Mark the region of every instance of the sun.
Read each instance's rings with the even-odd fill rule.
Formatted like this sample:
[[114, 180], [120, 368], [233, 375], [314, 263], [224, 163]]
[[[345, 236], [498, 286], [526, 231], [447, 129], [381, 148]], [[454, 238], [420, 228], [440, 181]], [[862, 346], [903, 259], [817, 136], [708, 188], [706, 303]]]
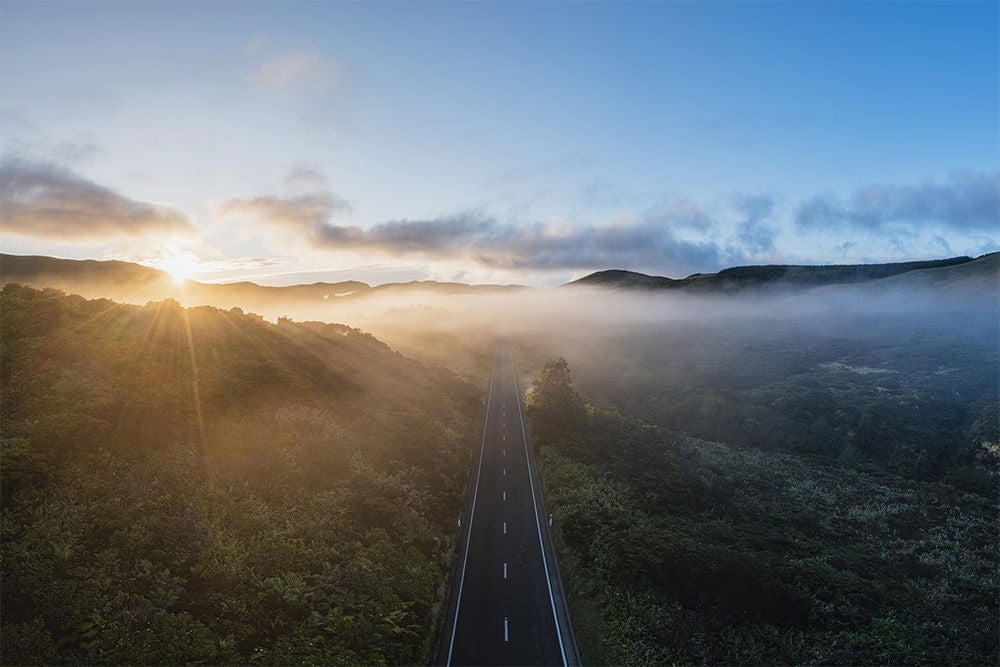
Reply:
[[200, 261], [191, 251], [183, 250], [157, 259], [154, 264], [155, 268], [159, 269], [168, 273], [175, 284], [181, 285], [199, 270]]

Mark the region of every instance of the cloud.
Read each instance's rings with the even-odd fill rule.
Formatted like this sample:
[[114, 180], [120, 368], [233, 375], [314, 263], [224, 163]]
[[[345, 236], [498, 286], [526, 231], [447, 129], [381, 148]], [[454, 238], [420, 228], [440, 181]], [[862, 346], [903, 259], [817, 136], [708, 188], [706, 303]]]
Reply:
[[354, 229], [353, 236], [361, 245], [385, 250], [393, 254], [406, 254], [417, 253], [435, 256], [445, 256], [495, 245], [504, 232], [495, 219], [475, 212], [468, 212], [429, 220], [412, 220], [391, 221], [378, 224], [367, 230]]
[[340, 64], [316, 53], [294, 52], [270, 59], [246, 77], [246, 82], [253, 87], [304, 90], [312, 90], [328, 88], [341, 80], [344, 69]]
[[620, 207], [635, 200], [630, 193], [607, 180], [600, 178], [595, 178], [581, 190], [581, 198], [584, 204], [589, 207], [601, 207], [605, 206]]
[[303, 166], [299, 166], [292, 169], [285, 180], [285, 185], [293, 190], [306, 192], [324, 190], [330, 185], [325, 175], [313, 169]]
[[337, 233], [324, 236], [330, 247], [350, 247], [399, 255], [417, 254], [428, 257], [469, 259], [489, 268], [524, 269], [579, 269], [615, 267], [641, 268], [647, 270], [686, 270], [719, 262], [719, 249], [714, 243], [686, 241], [676, 238], [668, 227], [655, 221], [625, 219], [598, 225], [572, 225], [560, 220], [543, 223], [513, 225], [505, 224], [480, 212], [470, 211], [428, 220], [406, 220], [381, 223], [367, 229], [339, 227]]
[[775, 252], [775, 239], [778, 234], [778, 229], [765, 223], [773, 217], [775, 200], [769, 195], [751, 195], [741, 194], [733, 196], [732, 201], [734, 207], [741, 217], [737, 230], [736, 237], [743, 251], [748, 252], [752, 255], [766, 254]]
[[329, 230], [337, 227], [327, 224], [335, 212], [342, 211], [350, 211], [350, 206], [347, 201], [327, 190], [321, 190], [290, 197], [280, 197], [272, 195], [266, 195], [250, 198], [236, 198], [225, 201], [218, 207], [218, 213], [224, 217], [247, 217], [275, 225], [314, 235], [320, 238]]
[[822, 227], [879, 230], [892, 226], [904, 225], [909, 227], [944, 226], [954, 231], [995, 231], [1000, 223], [1000, 173], [957, 172], [945, 183], [927, 183], [915, 185], [874, 184], [856, 190], [847, 201], [830, 194], [818, 195], [801, 203], [793, 216], [800, 229], [812, 229]]
[[[479, 267], [493, 271], [574, 271], [621, 268], [677, 277], [742, 264], [778, 259], [778, 239], [787, 228], [788, 218], [778, 213], [774, 195], [737, 193], [710, 206], [682, 197], [663, 198], [643, 212], [582, 224], [556, 216], [546, 221], [524, 221], [518, 216], [500, 216], [495, 209], [471, 209], [437, 217], [394, 219], [363, 227], [343, 220], [351, 209], [349, 202], [329, 189], [328, 179], [315, 170], [299, 167], [287, 177], [285, 196], [267, 195], [229, 200], [218, 209], [222, 215], [265, 223], [319, 250]], [[874, 236], [881, 251], [903, 257], [952, 250], [950, 231], [897, 222], [903, 217], [962, 222], [966, 228], [996, 228], [986, 223], [996, 206], [996, 177], [958, 174], [944, 185], [912, 186], [875, 186], [860, 189], [847, 204], [817, 197], [804, 202], [795, 213], [800, 229], [810, 224], [832, 224], [868, 239], [839, 238], [835, 257], [857, 259], [860, 248], [872, 246]]]
[[196, 230], [184, 214], [174, 209], [129, 199], [91, 181], [60, 165], [7, 155], [0, 162], [0, 208], [4, 230], [25, 235], [68, 239], [171, 234], [191, 234]]
[[367, 228], [339, 223], [333, 220], [334, 214], [350, 209], [346, 201], [328, 190], [319, 190], [293, 197], [263, 196], [228, 200], [218, 208], [222, 217], [244, 217], [288, 230], [319, 249], [438, 259], [463, 259], [491, 268], [524, 269], [579, 269], [617, 267], [662, 271], [701, 270], [707, 265], [717, 265], [720, 259], [720, 250], [714, 242], [690, 241], [677, 238], [661, 210], [656, 219], [623, 217], [603, 224], [577, 225], [558, 219], [543, 223], [520, 224], [502, 223], [497, 218], [479, 211], [469, 211], [428, 219], [407, 219], [386, 221]]
[[96, 157], [104, 152], [104, 147], [89, 138], [85, 138], [77, 141], [67, 140], [59, 143], [54, 147], [53, 152], [55, 156], [62, 161], [69, 163], [79, 163], [90, 162]]
[[717, 221], [705, 211], [701, 204], [689, 198], [676, 196], [663, 199], [647, 212], [646, 217], [659, 221], [674, 228], [683, 229], [699, 233], [706, 233], [714, 230], [717, 225]]
[[507, 251], [506, 260], [482, 263], [515, 268], [582, 269], [611, 267], [674, 274], [703, 270], [707, 266], [716, 266], [720, 260], [719, 246], [713, 241], [695, 241], [678, 238], [670, 226], [661, 219], [633, 218], [626, 216], [617, 220], [602, 224], [574, 226], [566, 233], [555, 235], [548, 233], [548, 225], [523, 226], [514, 230], [502, 249]]

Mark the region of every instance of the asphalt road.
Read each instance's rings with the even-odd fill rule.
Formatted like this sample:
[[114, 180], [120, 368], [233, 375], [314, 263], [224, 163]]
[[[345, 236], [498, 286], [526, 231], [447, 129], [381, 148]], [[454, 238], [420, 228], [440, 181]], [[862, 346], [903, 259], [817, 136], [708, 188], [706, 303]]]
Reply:
[[[464, 553], [459, 553], [461, 572], [457, 589], [457, 601], [445, 627], [448, 665], [563, 665], [576, 663], [574, 646], [550, 547], [543, 548], [542, 534], [547, 535], [547, 520], [537, 490], [537, 476], [531, 473], [523, 413], [510, 346], [500, 343], [497, 348], [486, 408], [481, 451], [473, 498]], [[562, 624], [556, 622], [556, 606], [562, 608]]]

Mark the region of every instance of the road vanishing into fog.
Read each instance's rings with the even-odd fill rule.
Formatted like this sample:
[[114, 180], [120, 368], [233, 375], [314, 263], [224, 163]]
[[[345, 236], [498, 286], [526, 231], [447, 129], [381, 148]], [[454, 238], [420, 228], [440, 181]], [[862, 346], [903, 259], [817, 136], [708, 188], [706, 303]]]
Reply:
[[529, 449], [513, 357], [509, 344], [498, 343], [486, 404], [482, 439], [471, 502], [466, 504], [465, 540], [460, 547], [457, 581], [453, 586], [437, 660], [446, 665], [575, 665], [579, 662], [548, 532], [548, 515], [544, 513], [537, 476]]

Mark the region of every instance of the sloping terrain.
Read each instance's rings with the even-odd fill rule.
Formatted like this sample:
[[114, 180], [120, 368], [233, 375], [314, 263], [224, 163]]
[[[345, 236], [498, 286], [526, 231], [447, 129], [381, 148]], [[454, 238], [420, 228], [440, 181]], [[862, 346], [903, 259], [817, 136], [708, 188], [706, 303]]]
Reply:
[[143, 304], [148, 301], [173, 298], [185, 306], [209, 305], [225, 309], [236, 307], [274, 319], [279, 316], [328, 321], [342, 321], [368, 301], [397, 306], [443, 296], [471, 296], [516, 292], [527, 289], [519, 286], [493, 285], [473, 285], [427, 281], [387, 284], [374, 287], [360, 281], [283, 286], [265, 286], [246, 281], [221, 284], [211, 284], [188, 280], [178, 283], [163, 271], [127, 262], [61, 259], [48, 257], [0, 254], [0, 284], [17, 283], [39, 288], [49, 287], [90, 298], [107, 298], [126, 303]]
[[[597, 288], [604, 290], [681, 290], [699, 292], [728, 292], [756, 288], [801, 289], [820, 286], [863, 283], [913, 272], [950, 269], [972, 263], [972, 257], [956, 257], [951, 259], [864, 265], [775, 265], [747, 266], [728, 268], [713, 274], [695, 274], [683, 279], [674, 279], [621, 270], [610, 270], [593, 273], [568, 284], [572, 286]], [[978, 259], [997, 258], [1000, 254], [994, 253]], [[983, 268], [976, 265], [971, 272], [978, 274]]]
[[962, 290], [971, 295], [996, 298], [1000, 289], [1000, 253], [991, 253], [977, 258], [971, 261], [953, 265], [929, 268], [901, 274], [886, 278], [879, 282], [879, 287], [886, 289], [913, 289], [948, 291]]
[[454, 376], [402, 357], [369, 335], [341, 325], [279, 321], [276, 325], [237, 310], [186, 309], [169, 300], [138, 307], [9, 285], [2, 292], [2, 589], [2, 648], [4, 664], [250, 664], [397, 664], [427, 661], [456, 533], [479, 406], [479, 392]]

